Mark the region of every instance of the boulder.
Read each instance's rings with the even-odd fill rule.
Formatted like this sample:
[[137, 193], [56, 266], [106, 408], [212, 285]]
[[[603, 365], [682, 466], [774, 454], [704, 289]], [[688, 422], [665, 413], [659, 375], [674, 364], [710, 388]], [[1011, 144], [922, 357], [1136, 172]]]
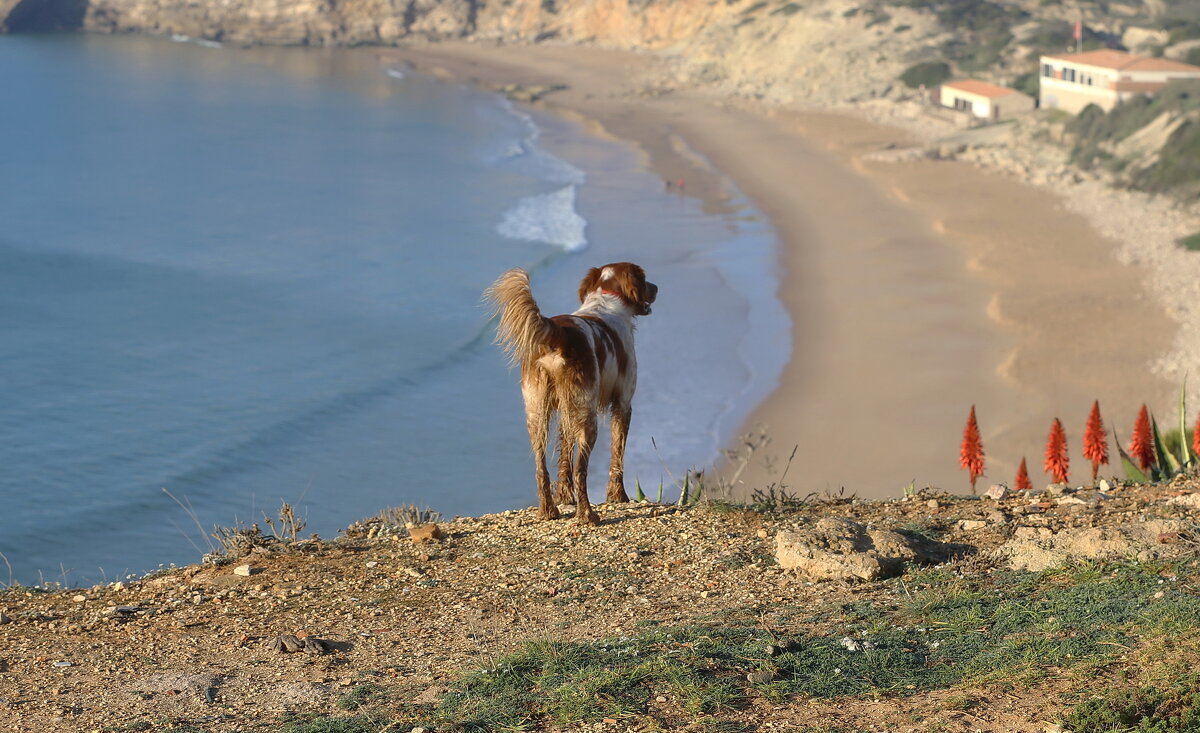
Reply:
[[882, 529], [870, 529], [863, 525], [845, 518], [829, 517], [820, 520], [810, 528], [779, 532], [776, 537], [776, 558], [781, 568], [794, 569], [815, 580], [841, 579], [876, 580], [902, 574], [906, 562], [921, 564], [939, 563], [964, 552], [967, 548], [933, 541], [916, 534]]
[[1176, 520], [1149, 520], [1108, 527], [1070, 528], [1055, 531], [1048, 528], [1019, 527], [1011, 540], [994, 551], [994, 556], [1012, 569], [1038, 571], [1061, 566], [1069, 562], [1087, 559], [1103, 560], [1129, 558], [1145, 561], [1178, 551], [1178, 547], [1162, 541], [1162, 537], [1174, 535], [1186, 530], [1187, 523]]
[[1200, 492], [1194, 492], [1172, 498], [1167, 503], [1174, 506], [1181, 506], [1187, 508], [1200, 509]]

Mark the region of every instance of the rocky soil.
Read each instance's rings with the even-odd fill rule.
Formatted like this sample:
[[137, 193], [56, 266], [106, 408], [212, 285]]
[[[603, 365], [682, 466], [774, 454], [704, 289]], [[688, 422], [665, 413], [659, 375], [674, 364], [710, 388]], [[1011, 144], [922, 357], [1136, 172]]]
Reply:
[[[786, 557], [786, 546], [810, 544], [858, 569], [862, 555], [891, 556], [871, 578], [913, 572], [917, 563], [938, 562], [961, 576], [984, 575], [1004, 566], [1038, 568], [1090, 558], [1195, 556], [1200, 507], [1200, 481], [1180, 479], [1168, 486], [1105, 485], [1099, 489], [1058, 487], [1016, 495], [997, 487], [990, 498], [925, 493], [881, 502], [826, 498], [744, 507], [709, 502], [685, 507], [640, 503], [600, 507], [604, 521], [598, 528], [535, 520], [533, 509], [452, 520], [414, 531], [379, 519], [358, 523], [335, 541], [270, 542], [231, 562], [173, 569], [132, 582], [75, 589], [8, 588], [0, 593], [0, 730], [35, 731], [184, 730], [218, 731], [279, 730], [288, 712], [346, 714], [348, 697], [366, 681], [403, 702], [433, 705], [464, 671], [478, 668], [527, 640], [590, 640], [632, 634], [643, 623], [720, 625], [735, 615], [795, 636], [811, 630], [789, 627], [782, 609], [829, 607], [835, 615], [848, 604], [893, 592], [883, 582], [831, 571], [828, 561], [817, 572]], [[753, 700], [736, 714], [762, 729], [841, 724], [880, 730], [983, 730], [1042, 730], [1055, 716], [1055, 704], [1033, 687], [1016, 694], [997, 688], [975, 691], [969, 714], [945, 705], [945, 690], [885, 700]], [[649, 718], [584, 725], [595, 730], [648, 730]], [[895, 550], [899, 536], [920, 543], [922, 552]], [[853, 541], [840, 544], [821, 533], [830, 528]]]

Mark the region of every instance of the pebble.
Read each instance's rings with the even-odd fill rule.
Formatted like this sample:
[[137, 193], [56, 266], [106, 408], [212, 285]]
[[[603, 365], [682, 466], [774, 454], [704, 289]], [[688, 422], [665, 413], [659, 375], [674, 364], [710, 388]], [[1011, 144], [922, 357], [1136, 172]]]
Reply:
[[776, 675], [773, 671], [765, 670], [761, 670], [747, 674], [747, 680], [752, 684], [766, 684], [776, 679]]
[[378, 566], [379, 565], [378, 561], [368, 561], [365, 565], [368, 569], [372, 569]]
[[68, 661], [60, 661], [52, 663], [54, 667], [62, 668], [71, 667], [72, 663]]
[[1010, 494], [1008, 487], [1004, 484], [994, 484], [988, 488], [984, 495], [988, 498], [995, 500], [1001, 500], [1007, 498]]
[[73, 602], [80, 603], [84, 603], [87, 599], [86, 595], [81, 594], [77, 594], [72, 597]]
[[979, 520], [968, 520], [964, 519], [957, 522], [956, 527], [963, 531], [973, 531], [985, 528], [989, 524], [985, 521]]
[[235, 575], [247, 577], [263, 572], [263, 568], [257, 568], [247, 564], [236, 566], [233, 571]]
[[0, 625], [7, 624], [11, 622], [11, 618], [4, 614], [0, 612]]

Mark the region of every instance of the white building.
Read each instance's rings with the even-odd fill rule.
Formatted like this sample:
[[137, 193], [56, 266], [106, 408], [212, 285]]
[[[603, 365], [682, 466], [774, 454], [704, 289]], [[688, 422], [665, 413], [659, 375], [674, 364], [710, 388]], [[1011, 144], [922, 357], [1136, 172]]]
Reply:
[[1090, 104], [1094, 104], [1107, 111], [1133, 96], [1156, 93], [1169, 82], [1176, 79], [1200, 79], [1200, 67], [1168, 59], [1143, 57], [1116, 50], [1104, 49], [1080, 53], [1042, 56], [1039, 98], [1041, 108], [1059, 108], [1076, 114]]
[[941, 84], [936, 101], [943, 106], [967, 112], [977, 118], [994, 121], [1011, 118], [1034, 109], [1035, 103], [1033, 98], [1016, 90], [973, 79], [967, 79]]

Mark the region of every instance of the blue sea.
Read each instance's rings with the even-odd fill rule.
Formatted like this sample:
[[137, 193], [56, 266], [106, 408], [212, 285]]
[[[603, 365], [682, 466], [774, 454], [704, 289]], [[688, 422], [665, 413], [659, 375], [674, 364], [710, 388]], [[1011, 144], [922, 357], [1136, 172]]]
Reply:
[[[417, 504], [453, 517], [533, 505], [533, 472], [516, 375], [495, 345], [480, 293], [501, 272], [516, 265], [531, 269], [535, 294], [547, 314], [573, 311], [578, 280], [588, 267], [622, 259], [641, 263], [661, 289], [653, 314], [638, 324], [640, 378], [625, 473], [673, 500], [685, 470], [709, 466], [774, 384], [790, 352], [788, 318], [776, 300], [777, 244], [765, 220], [743, 200], [732, 215], [705, 214], [696, 202], [666, 189], [631, 146], [590, 135], [574, 123], [516, 108], [498, 96], [390, 67], [365, 51], [223, 48], [182, 39], [58, 35], [0, 37], [0, 530], [0, 582], [90, 584], [199, 560], [214, 526], [258, 522], [288, 501], [322, 537], [392, 505]], [[604, 475], [609, 452], [600, 444], [592, 468]], [[602, 498], [603, 482], [593, 479], [593, 498]]]

